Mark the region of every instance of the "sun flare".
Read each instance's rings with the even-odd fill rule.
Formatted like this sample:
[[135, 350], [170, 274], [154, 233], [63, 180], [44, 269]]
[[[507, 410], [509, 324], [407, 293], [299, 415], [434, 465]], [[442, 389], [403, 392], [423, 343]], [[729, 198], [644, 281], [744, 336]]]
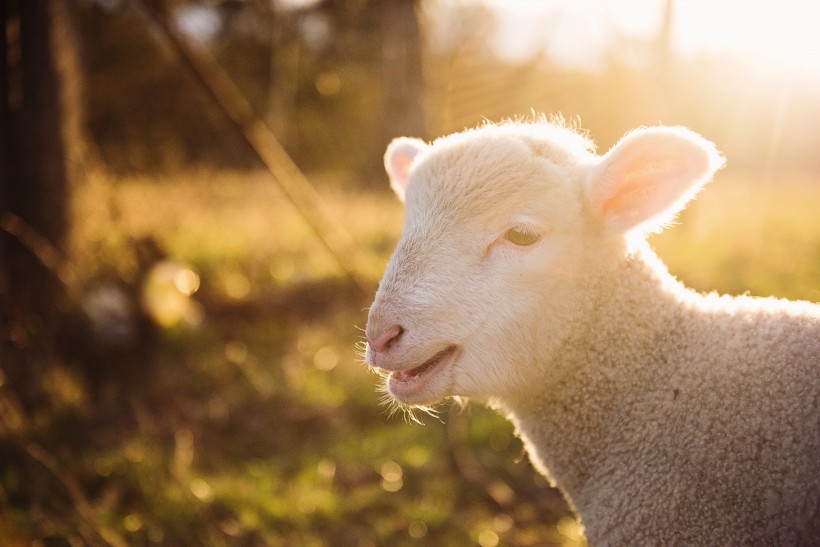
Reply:
[[596, 66], [619, 39], [650, 39], [659, 33], [666, 8], [672, 8], [672, 37], [675, 50], [684, 55], [730, 52], [748, 54], [752, 58], [790, 64], [805, 70], [820, 73], [820, 11], [804, 0], [789, 0], [754, 2], [727, 0], [716, 2], [708, 0], [621, 0], [482, 0], [499, 15], [497, 46], [502, 56], [522, 58], [539, 50], [546, 50], [558, 63], [583, 67]]
[[677, 3], [677, 43], [684, 52], [704, 50], [718, 51], [727, 50], [750, 53], [763, 58], [793, 64], [805, 69], [820, 72], [820, 13], [811, 3], [800, 0], [781, 0], [777, 2], [749, 2], [733, 1], [715, 2], [708, 0], [688, 0]]

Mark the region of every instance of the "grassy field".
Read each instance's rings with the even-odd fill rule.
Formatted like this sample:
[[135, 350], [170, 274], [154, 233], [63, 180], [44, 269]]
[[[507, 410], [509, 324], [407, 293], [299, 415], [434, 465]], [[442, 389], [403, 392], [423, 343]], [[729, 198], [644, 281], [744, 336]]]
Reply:
[[[37, 405], [20, 405], [6, 389], [1, 400], [3, 465], [0, 476], [0, 536], [9, 544], [213, 545], [583, 545], [579, 526], [557, 492], [532, 470], [510, 425], [487, 409], [442, 407], [440, 419], [427, 417], [423, 426], [389, 416], [376, 391], [378, 378], [366, 370], [354, 346], [362, 337], [369, 300], [345, 283], [337, 266], [265, 175], [193, 173], [168, 180], [90, 180], [75, 192], [74, 262], [86, 278], [138, 279], [139, 259], [128, 249], [148, 237], [197, 276], [199, 289], [187, 303], [194, 312], [155, 332], [133, 351], [110, 355], [92, 371], [67, 359], [49, 364]], [[820, 185], [798, 178], [775, 187], [730, 176], [714, 183], [680, 219], [680, 225], [651, 240], [675, 275], [698, 289], [820, 300]], [[374, 289], [401, 229], [402, 208], [390, 195], [353, 192], [328, 182], [322, 189], [332, 209], [364, 251], [360, 270]]]

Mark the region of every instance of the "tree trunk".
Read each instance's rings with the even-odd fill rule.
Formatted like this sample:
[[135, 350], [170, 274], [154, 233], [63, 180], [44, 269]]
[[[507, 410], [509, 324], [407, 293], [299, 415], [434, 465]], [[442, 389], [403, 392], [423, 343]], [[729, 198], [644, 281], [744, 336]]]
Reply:
[[59, 317], [62, 288], [58, 279], [59, 257], [54, 251], [63, 247], [67, 226], [67, 179], [62, 127], [61, 87], [53, 44], [54, 1], [0, 0], [2, 7], [3, 54], [0, 59], [0, 241], [0, 293], [2, 312], [3, 347], [9, 341], [13, 351], [29, 348], [39, 351], [50, 346]]

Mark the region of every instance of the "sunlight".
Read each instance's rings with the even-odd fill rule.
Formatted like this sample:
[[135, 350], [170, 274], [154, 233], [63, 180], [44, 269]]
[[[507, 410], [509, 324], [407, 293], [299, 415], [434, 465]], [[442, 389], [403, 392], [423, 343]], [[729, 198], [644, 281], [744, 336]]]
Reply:
[[[545, 50], [557, 64], [584, 69], [598, 69], [619, 39], [648, 40], [656, 36], [662, 21], [666, 0], [481, 0], [499, 15], [496, 49], [503, 58], [520, 60]], [[710, 0], [685, 0], [674, 2], [673, 42], [676, 49], [686, 56], [727, 52], [745, 53], [761, 59], [790, 64], [812, 72], [820, 72], [820, 12], [801, 0], [785, 0], [753, 3], [740, 0], [727, 0], [717, 3]]]
[[820, 34], [817, 30], [820, 26], [820, 12], [809, 3], [799, 0], [780, 0], [776, 2], [748, 2], [737, 0], [729, 0], [718, 3], [708, 0], [686, 0], [677, 4], [677, 44], [685, 52], [730, 50], [748, 52], [771, 60], [785, 62], [814, 71], [820, 71]]

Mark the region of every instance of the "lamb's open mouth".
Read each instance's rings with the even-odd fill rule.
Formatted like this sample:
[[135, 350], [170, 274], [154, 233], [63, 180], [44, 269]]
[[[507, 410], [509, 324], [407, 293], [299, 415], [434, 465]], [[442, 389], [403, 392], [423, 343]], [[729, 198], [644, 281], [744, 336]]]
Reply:
[[422, 388], [428, 378], [432, 377], [436, 371], [443, 368], [446, 364], [450, 363], [458, 348], [454, 344], [439, 352], [419, 366], [405, 370], [392, 372], [389, 379], [389, 387], [392, 394], [400, 399], [411, 395]]

